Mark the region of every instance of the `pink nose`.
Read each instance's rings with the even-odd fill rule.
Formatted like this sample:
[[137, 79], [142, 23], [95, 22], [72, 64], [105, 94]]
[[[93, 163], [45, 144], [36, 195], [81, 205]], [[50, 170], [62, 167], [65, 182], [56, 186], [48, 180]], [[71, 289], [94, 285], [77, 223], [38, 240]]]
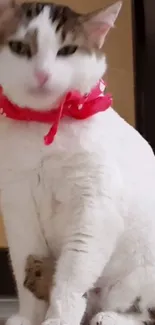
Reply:
[[48, 73], [46, 72], [37, 70], [36, 72], [35, 70], [35, 76], [40, 86], [42, 86], [48, 81], [49, 77]]

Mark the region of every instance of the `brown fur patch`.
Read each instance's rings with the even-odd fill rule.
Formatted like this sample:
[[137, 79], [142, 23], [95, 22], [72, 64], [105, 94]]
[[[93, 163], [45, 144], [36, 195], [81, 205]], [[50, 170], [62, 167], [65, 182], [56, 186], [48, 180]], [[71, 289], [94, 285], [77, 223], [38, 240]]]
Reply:
[[37, 29], [34, 29], [32, 30], [26, 34], [25, 39], [25, 40], [29, 45], [31, 50], [31, 54], [32, 56], [36, 54], [38, 50], [37, 35], [38, 34]]
[[[52, 256], [50, 257], [44, 257], [33, 255], [29, 255], [27, 259], [25, 269], [25, 273], [24, 286], [29, 290], [39, 299], [44, 300], [49, 303], [49, 292], [51, 288], [52, 285], [54, 285], [54, 278], [56, 262], [54, 258]], [[82, 296], [86, 298], [87, 298], [87, 293], [86, 293]]]
[[44, 300], [47, 302], [49, 301], [49, 292], [54, 280], [55, 266], [55, 260], [52, 256], [50, 257], [44, 257], [32, 255], [29, 255], [27, 259], [25, 269], [25, 275], [24, 286], [29, 290], [39, 299]]

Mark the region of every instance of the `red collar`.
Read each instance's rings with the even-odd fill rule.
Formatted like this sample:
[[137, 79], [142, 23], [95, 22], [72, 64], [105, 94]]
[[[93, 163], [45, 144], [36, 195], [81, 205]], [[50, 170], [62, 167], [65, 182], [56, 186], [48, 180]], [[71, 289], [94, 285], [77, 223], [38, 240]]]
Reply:
[[104, 95], [103, 93], [105, 88], [105, 83], [101, 80], [91, 92], [87, 95], [82, 96], [76, 91], [68, 92], [64, 99], [58, 108], [46, 111], [47, 112], [36, 111], [32, 109], [25, 107], [26, 108], [21, 108], [9, 101], [9, 100], [1, 91], [0, 98], [0, 114], [9, 118], [20, 121], [34, 121], [36, 122], [53, 124], [49, 132], [44, 138], [44, 143], [47, 145], [51, 144], [53, 141], [58, 129], [60, 119], [61, 119], [65, 116], [80, 120], [86, 119], [99, 112], [103, 112], [111, 106], [112, 102], [112, 97], [108, 94]]

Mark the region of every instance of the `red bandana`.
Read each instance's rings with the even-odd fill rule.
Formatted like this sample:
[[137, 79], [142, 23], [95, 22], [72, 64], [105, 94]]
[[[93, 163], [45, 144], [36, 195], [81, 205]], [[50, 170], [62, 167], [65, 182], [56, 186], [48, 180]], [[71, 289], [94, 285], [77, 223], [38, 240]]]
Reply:
[[80, 120], [86, 119], [99, 112], [103, 112], [111, 106], [112, 102], [112, 97], [108, 94], [104, 95], [103, 93], [105, 89], [105, 83], [101, 80], [93, 90], [89, 94], [82, 96], [79, 92], [75, 91], [68, 92], [64, 99], [60, 105], [60, 106], [55, 109], [49, 110], [44, 112], [40, 111], [36, 111], [32, 109], [28, 108], [21, 108], [9, 101], [8, 97], [5, 97], [1, 89], [0, 98], [0, 114], [9, 118], [20, 121], [32, 121], [36, 122], [53, 124], [48, 134], [44, 137], [44, 141], [47, 146], [52, 143], [57, 132], [60, 120], [65, 116]]

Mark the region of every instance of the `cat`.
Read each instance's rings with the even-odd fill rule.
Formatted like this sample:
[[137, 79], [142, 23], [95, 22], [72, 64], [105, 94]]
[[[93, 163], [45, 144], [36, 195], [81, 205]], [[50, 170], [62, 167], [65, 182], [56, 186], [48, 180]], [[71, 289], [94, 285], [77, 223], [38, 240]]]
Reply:
[[[107, 65], [102, 49], [105, 38], [115, 22], [122, 4], [118, 2], [105, 9], [101, 9], [89, 14], [78, 14], [70, 8], [54, 4], [36, 3], [15, 4], [12, 0], [0, 1], [0, 82], [1, 88], [0, 106], [0, 204], [5, 226], [13, 269], [17, 285], [19, 300], [19, 313], [8, 319], [7, 325], [37, 325], [42, 323], [46, 325], [79, 325], [86, 309], [85, 293], [94, 287], [99, 287], [101, 291], [98, 298], [90, 295], [88, 305], [92, 314], [91, 325], [135, 325], [154, 322], [155, 289], [155, 157], [150, 146], [135, 129], [126, 123], [109, 105], [108, 97], [102, 93], [105, 86], [100, 79], [105, 73]], [[48, 309], [45, 302], [35, 298], [33, 294], [24, 287], [25, 263], [29, 255], [48, 256], [50, 250], [57, 260], [54, 284], [50, 291], [50, 305]], [[49, 123], [45, 123], [51, 116], [54, 123], [49, 132]], [[98, 97], [92, 97], [98, 90]]]

